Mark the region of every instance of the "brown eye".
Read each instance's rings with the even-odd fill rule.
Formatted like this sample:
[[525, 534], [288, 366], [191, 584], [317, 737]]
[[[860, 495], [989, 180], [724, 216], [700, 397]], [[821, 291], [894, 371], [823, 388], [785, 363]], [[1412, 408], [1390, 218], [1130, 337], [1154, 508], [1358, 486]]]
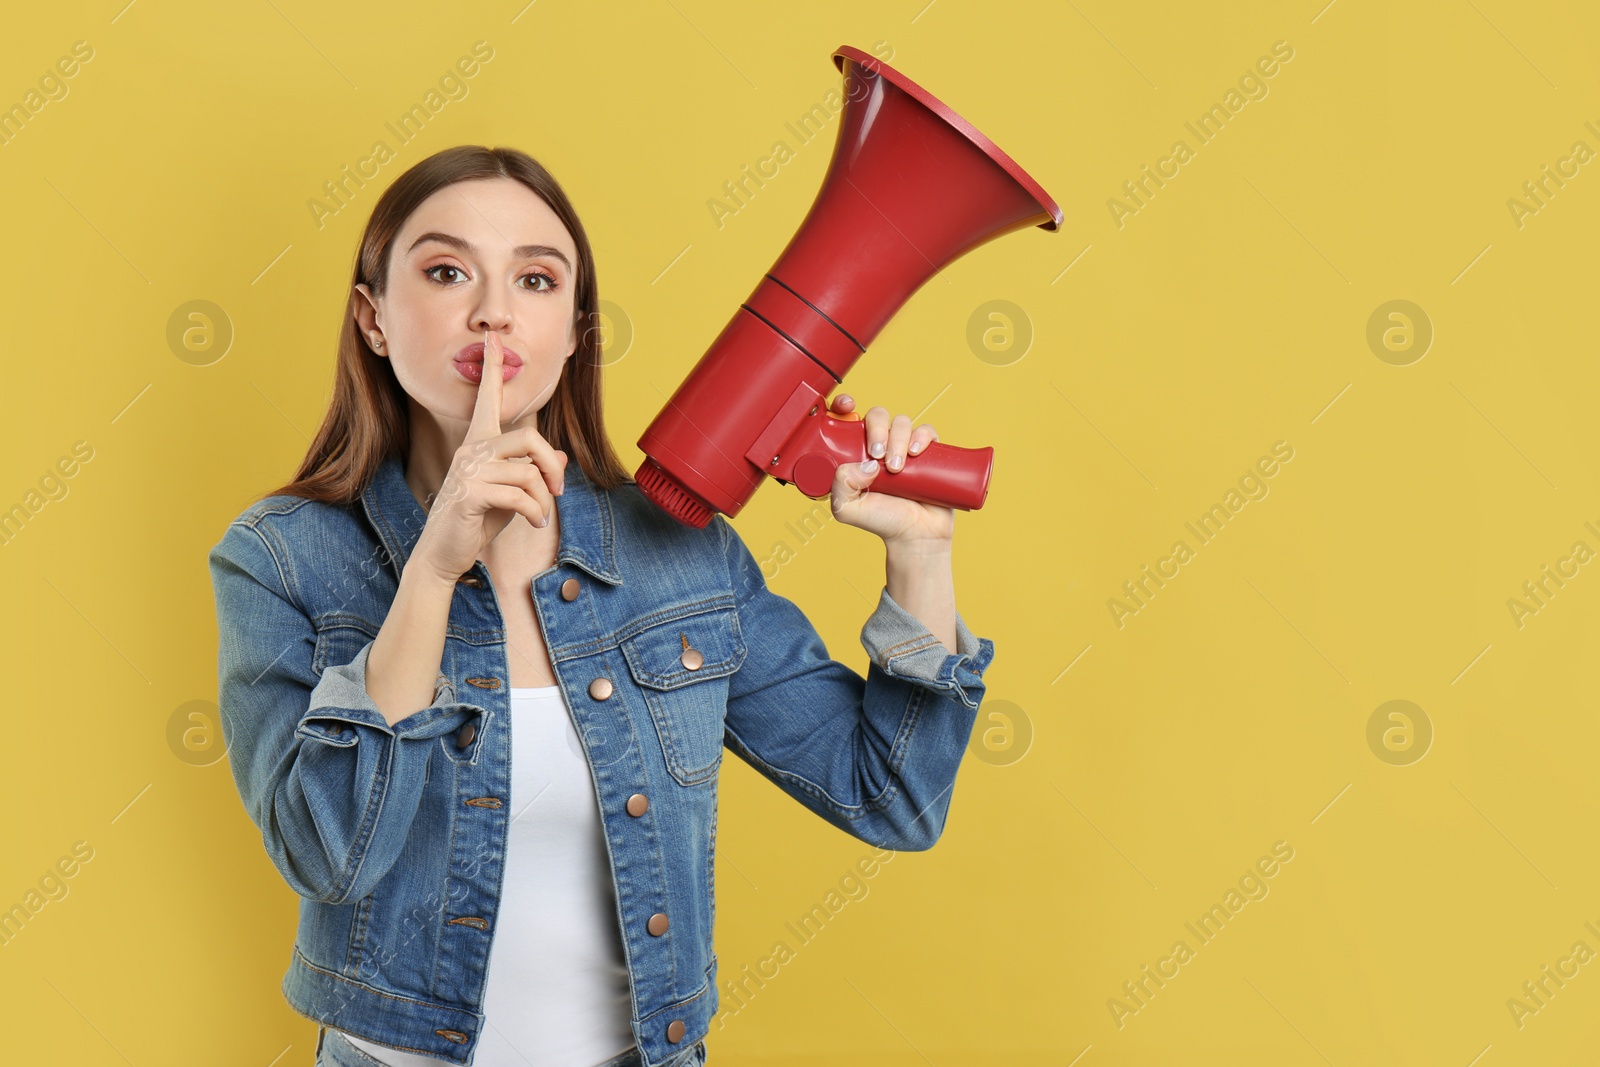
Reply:
[[446, 284], [450, 284], [434, 276], [434, 272], [439, 271], [453, 271], [460, 275], [460, 269], [452, 265], [446, 264], [440, 264], [426, 269], [423, 273], [434, 280]]

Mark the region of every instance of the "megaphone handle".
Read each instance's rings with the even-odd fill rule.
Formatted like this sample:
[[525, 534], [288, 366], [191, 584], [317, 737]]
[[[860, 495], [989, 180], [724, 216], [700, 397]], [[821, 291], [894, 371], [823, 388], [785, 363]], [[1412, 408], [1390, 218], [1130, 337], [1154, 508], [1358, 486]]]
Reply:
[[[883, 467], [871, 485], [871, 491], [962, 510], [981, 509], [986, 497], [993, 463], [993, 447], [969, 448], [933, 441], [917, 455], [907, 457], [899, 472]], [[858, 463], [867, 458], [865, 423], [858, 418], [842, 418], [824, 410], [806, 420], [801, 432], [785, 444], [785, 450], [794, 457], [790, 471], [792, 481], [807, 497], [820, 498], [829, 495], [835, 471], [841, 463]]]

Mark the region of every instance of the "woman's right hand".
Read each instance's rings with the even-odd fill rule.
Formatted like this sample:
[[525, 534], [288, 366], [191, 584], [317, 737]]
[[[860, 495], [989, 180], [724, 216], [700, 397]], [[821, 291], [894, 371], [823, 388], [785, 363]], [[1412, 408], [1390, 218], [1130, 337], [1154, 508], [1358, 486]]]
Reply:
[[553, 448], [532, 425], [501, 433], [500, 417], [503, 389], [503, 350], [499, 335], [485, 330], [483, 373], [468, 431], [428, 511], [428, 518], [411, 558], [450, 584], [473, 565], [487, 546], [519, 514], [536, 527], [544, 527], [554, 510], [554, 495], [563, 491], [567, 453]]

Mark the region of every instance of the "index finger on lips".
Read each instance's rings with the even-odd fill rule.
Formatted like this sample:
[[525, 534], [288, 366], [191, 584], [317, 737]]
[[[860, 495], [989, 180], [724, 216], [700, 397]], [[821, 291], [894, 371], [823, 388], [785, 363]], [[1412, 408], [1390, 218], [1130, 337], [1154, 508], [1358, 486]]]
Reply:
[[471, 419], [466, 437], [470, 441], [490, 440], [501, 435], [500, 416], [503, 389], [502, 352], [498, 338], [488, 328], [484, 332], [484, 352], [481, 378]]

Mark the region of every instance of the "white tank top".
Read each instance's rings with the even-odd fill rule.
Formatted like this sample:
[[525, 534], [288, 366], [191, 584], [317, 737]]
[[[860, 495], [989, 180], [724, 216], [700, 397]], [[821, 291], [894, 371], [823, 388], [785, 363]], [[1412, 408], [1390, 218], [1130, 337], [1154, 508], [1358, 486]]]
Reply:
[[[633, 1046], [630, 989], [616, 911], [615, 895], [592, 774], [559, 686], [511, 689], [512, 785], [504, 887], [490, 953], [484, 1011], [487, 1021], [474, 1057], [474, 1067], [596, 1067]], [[452, 1067], [445, 1060], [389, 1048], [345, 1034], [358, 1048], [390, 1067]]]

